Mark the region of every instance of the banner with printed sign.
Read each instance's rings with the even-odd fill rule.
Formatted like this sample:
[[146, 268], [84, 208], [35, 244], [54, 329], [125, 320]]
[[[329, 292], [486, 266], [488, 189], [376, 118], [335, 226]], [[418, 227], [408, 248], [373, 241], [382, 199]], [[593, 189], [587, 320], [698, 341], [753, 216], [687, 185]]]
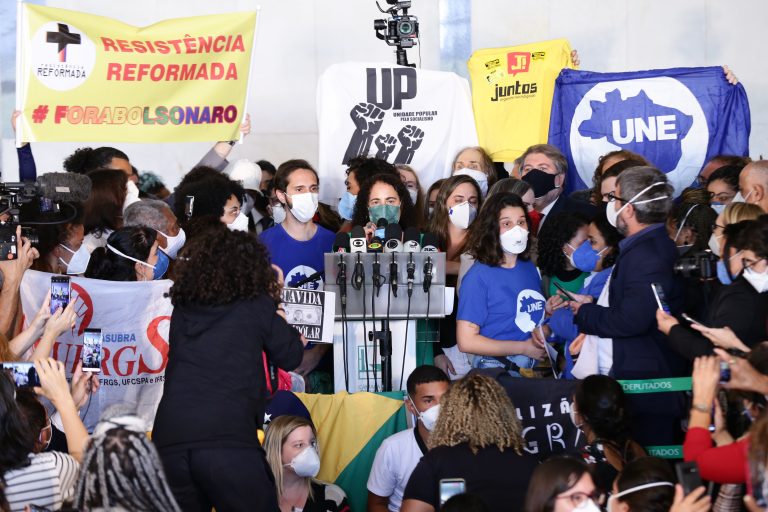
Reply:
[[603, 73], [563, 70], [556, 82], [548, 141], [561, 149], [568, 159], [569, 171], [567, 175], [566, 192], [592, 187], [592, 177], [600, 156], [614, 150], [628, 150], [640, 154], [665, 173], [679, 195], [684, 188], [691, 185], [706, 162], [718, 154], [747, 156], [749, 152], [750, 112], [746, 92], [741, 84], [728, 84], [721, 67], [680, 68], [618, 73]]
[[233, 140], [239, 138], [239, 126], [244, 116], [256, 20], [255, 11], [166, 20], [147, 27], [136, 27], [105, 17], [55, 8], [19, 3], [20, 17], [17, 53], [17, 107], [23, 112], [17, 127], [17, 142], [58, 141], [171, 142]]
[[378, 63], [344, 63], [332, 65], [319, 78], [317, 94], [319, 137], [319, 152], [320, 200], [334, 204], [345, 191], [345, 173], [349, 159], [369, 156], [383, 159], [395, 164], [408, 164], [417, 172], [421, 186], [425, 191], [434, 181], [450, 176], [452, 160], [463, 147], [477, 145], [477, 141], [468, 82], [454, 73], [424, 70]]
[[[101, 371], [98, 375], [101, 387], [93, 397], [84, 421], [89, 428], [95, 425], [103, 409], [115, 403], [127, 403], [136, 406], [140, 416], [147, 420], [150, 429], [163, 391], [164, 375], [168, 357], [168, 339], [172, 307], [169, 298], [165, 297], [172, 283], [168, 280], [145, 282], [117, 282], [73, 277], [71, 281], [71, 299], [75, 304], [77, 316], [75, 327], [58, 338], [53, 348], [53, 357], [64, 363], [69, 378], [83, 353], [83, 334], [86, 328], [98, 328], [102, 329], [103, 345]], [[29, 270], [25, 273], [20, 292], [24, 318], [33, 318], [49, 292], [51, 274]]]

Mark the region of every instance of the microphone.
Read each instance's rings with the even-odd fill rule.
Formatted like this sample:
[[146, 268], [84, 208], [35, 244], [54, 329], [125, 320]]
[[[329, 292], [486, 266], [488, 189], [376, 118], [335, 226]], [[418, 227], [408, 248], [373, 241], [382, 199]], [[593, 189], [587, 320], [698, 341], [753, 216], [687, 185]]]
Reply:
[[299, 288], [304, 285], [318, 280], [322, 278], [323, 272], [318, 271], [303, 279], [302, 279], [291, 286], [293, 288]]
[[405, 230], [403, 240], [403, 252], [410, 253], [417, 252], [421, 251], [420, 237], [421, 239], [420, 233], [418, 229], [414, 227], [410, 227]]
[[366, 252], [367, 237], [364, 228], [360, 226], [354, 226], [351, 231], [350, 236], [350, 251], [353, 253], [362, 253]]
[[332, 248], [332, 252], [337, 253], [349, 253], [351, 248], [350, 245], [350, 237], [347, 233], [340, 232], [336, 234], [336, 236]]
[[423, 272], [424, 276], [423, 281], [423, 290], [426, 294], [429, 292], [433, 275], [433, 264], [430, 256], [428, 256], [424, 265]]
[[398, 224], [391, 224], [386, 227], [386, 243], [384, 249], [384, 253], [391, 253], [392, 257], [389, 269], [389, 283], [393, 296], [397, 297], [398, 279], [398, 265], [396, 261], [396, 252], [402, 252], [402, 243], [401, 245], [402, 230]]
[[382, 239], [375, 235], [368, 244], [367, 248], [367, 252], [372, 253], [381, 253], [383, 248], [383, 244]]
[[377, 222], [375, 232], [375, 236], [380, 238], [381, 239], [385, 239], [385, 229], [388, 225], [388, 221], [384, 218], [380, 218]]
[[8, 189], [17, 189], [21, 191], [22, 195], [29, 197], [33, 197], [38, 194], [53, 201], [76, 202], [81, 202], [85, 201], [89, 198], [91, 191], [91, 181], [88, 176], [69, 172], [53, 172], [40, 175], [35, 182], [16, 182], [0, 183], [0, 186]]
[[362, 287], [365, 279], [365, 272], [361, 254], [362, 253], [358, 252], [356, 260], [354, 266], [351, 282], [353, 288], [359, 291]]
[[409, 255], [409, 259], [407, 263], [407, 291], [408, 297], [412, 296], [414, 282], [415, 276], [415, 272], [416, 266], [413, 260], [413, 254], [412, 251]]
[[398, 224], [389, 224], [385, 230], [385, 238], [384, 253], [402, 252], [402, 245], [401, 241], [403, 233], [402, 230]]
[[435, 234], [426, 232], [423, 236], [421, 252], [438, 252], [438, 246], [439, 244], [437, 236]]

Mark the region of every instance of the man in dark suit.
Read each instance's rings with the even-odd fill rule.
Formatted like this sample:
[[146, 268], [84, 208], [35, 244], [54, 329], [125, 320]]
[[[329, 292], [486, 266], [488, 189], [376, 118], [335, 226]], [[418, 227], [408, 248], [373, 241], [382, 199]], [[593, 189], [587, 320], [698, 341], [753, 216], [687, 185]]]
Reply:
[[567, 169], [567, 160], [557, 147], [547, 144], [538, 144], [528, 148], [521, 157], [522, 161], [521, 169], [522, 179], [528, 183], [533, 189], [535, 198], [534, 207], [540, 213], [542, 218], [539, 224], [539, 229], [548, 217], [561, 212], [579, 212], [590, 218], [594, 217], [597, 212], [595, 207], [589, 203], [575, 200], [562, 193], [565, 181]]
[[[607, 217], [626, 238], [619, 243], [620, 252], [609, 281], [608, 306], [586, 303], [570, 302], [579, 331], [613, 340], [609, 343], [600, 340], [598, 368], [617, 379], [653, 379], [686, 375], [686, 366], [683, 360], [669, 348], [666, 337], [658, 331], [656, 323], [657, 304], [650, 283], [660, 283], [673, 313], [682, 303], [681, 288], [673, 272], [673, 267], [678, 255], [675, 245], [666, 232], [664, 222], [672, 205], [673, 189], [664, 174], [651, 167], [636, 167], [625, 170], [619, 177], [613, 199], [607, 205]], [[643, 444], [668, 445], [680, 440], [680, 419], [684, 414], [682, 393], [649, 393], [628, 395], [634, 438]]]

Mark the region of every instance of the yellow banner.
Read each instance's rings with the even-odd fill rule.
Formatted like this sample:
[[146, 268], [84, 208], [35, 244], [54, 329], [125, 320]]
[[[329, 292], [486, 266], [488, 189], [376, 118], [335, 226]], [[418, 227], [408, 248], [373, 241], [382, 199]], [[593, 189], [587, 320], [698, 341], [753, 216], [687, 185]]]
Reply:
[[23, 112], [18, 127], [19, 141], [174, 142], [233, 140], [239, 138], [239, 125], [244, 116], [256, 20], [256, 12], [221, 14], [168, 20], [143, 28], [131, 26], [109, 18], [61, 9], [23, 4], [20, 13], [17, 77], [17, 105]]

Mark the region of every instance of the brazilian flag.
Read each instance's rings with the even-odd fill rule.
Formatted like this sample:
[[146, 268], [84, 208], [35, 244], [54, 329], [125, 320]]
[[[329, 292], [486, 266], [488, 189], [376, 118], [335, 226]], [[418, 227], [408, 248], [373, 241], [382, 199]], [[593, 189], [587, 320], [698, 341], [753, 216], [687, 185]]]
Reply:
[[309, 411], [317, 430], [321, 454], [321, 468], [317, 479], [334, 483], [346, 492], [350, 506], [352, 511], [365, 511], [367, 504], [367, 481], [376, 452], [383, 440], [407, 427], [406, 421], [407, 413], [403, 403], [403, 391], [376, 394], [365, 392], [350, 393], [342, 392], [331, 395], [295, 393]]

